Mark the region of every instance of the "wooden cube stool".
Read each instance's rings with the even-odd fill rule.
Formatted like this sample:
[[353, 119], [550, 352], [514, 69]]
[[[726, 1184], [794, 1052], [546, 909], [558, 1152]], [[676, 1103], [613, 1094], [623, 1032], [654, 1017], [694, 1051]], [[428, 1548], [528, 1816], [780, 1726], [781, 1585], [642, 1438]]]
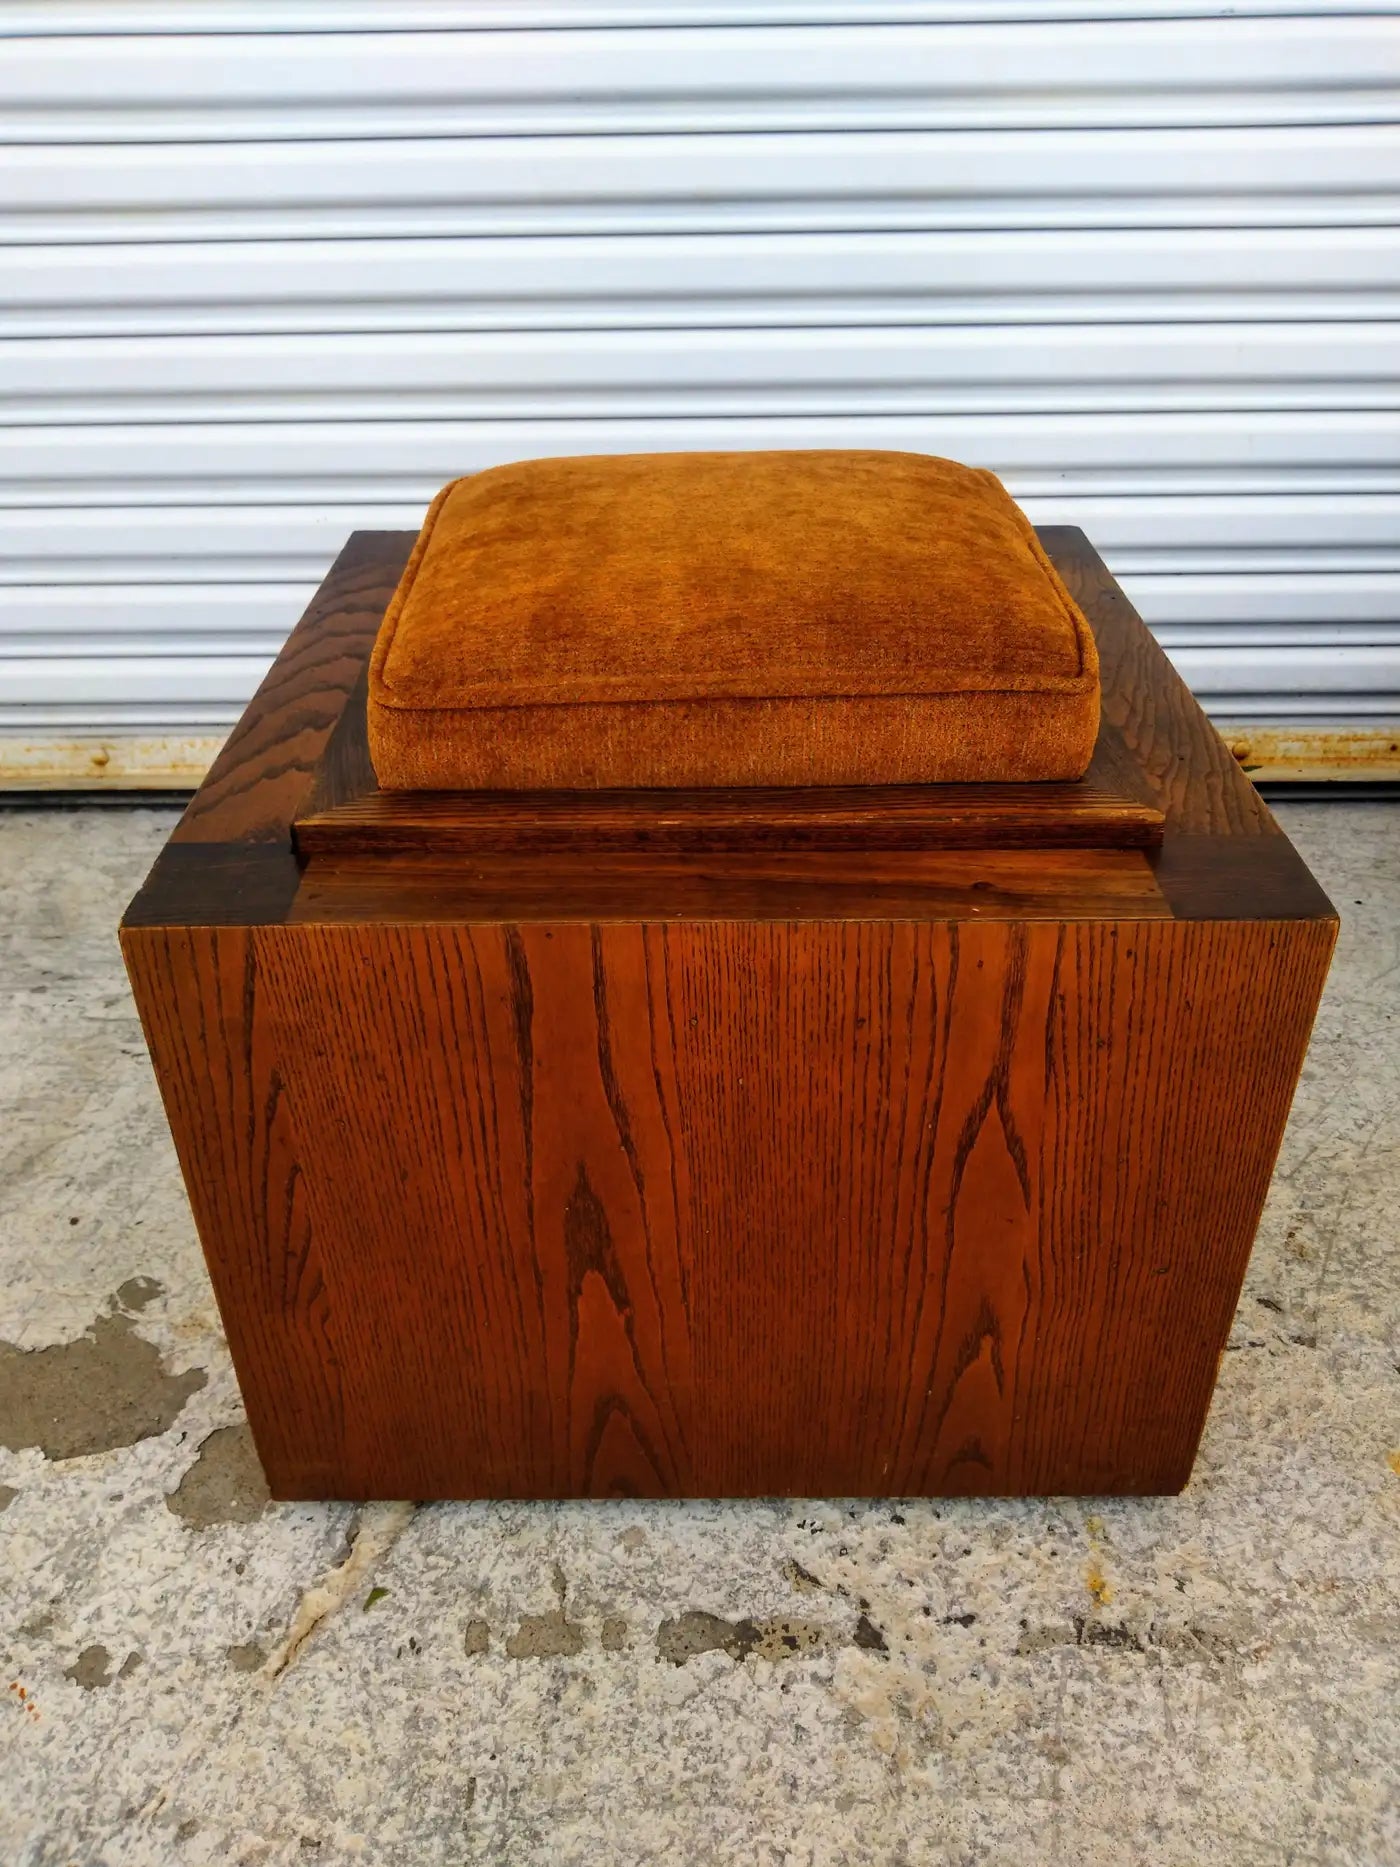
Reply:
[[367, 662], [415, 538], [369, 531], [352, 537], [131, 904], [122, 945], [252, 1425], [274, 1494], [286, 1498], [1148, 1493], [1177, 1491], [1188, 1478], [1336, 933], [1332, 908], [1081, 533], [1057, 526], [1038, 536], [1097, 640], [1104, 704], [1094, 763], [1076, 783], [896, 787], [879, 801], [840, 789], [465, 796], [378, 789], [366, 742]]

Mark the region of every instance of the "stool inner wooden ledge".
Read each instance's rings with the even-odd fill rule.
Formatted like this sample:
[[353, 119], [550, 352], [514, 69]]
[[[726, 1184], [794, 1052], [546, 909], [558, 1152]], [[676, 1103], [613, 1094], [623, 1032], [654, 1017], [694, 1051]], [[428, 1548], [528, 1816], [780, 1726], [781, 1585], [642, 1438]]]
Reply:
[[1333, 909], [1080, 531], [1057, 526], [1040, 539], [1094, 629], [1103, 673], [1103, 733], [1081, 785], [904, 787], [899, 791], [473, 796], [378, 794], [364, 748], [364, 668], [414, 534], [354, 534], [127, 911], [122, 945], [259, 1451], [276, 1496], [354, 1498], [1153, 1493], [1187, 1482], [1336, 934]]

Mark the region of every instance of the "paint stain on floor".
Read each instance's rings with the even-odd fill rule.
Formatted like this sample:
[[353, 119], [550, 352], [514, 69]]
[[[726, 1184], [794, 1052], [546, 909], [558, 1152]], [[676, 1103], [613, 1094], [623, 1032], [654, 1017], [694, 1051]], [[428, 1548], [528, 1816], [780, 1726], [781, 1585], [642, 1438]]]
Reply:
[[92, 1690], [107, 1687], [111, 1682], [110, 1655], [105, 1645], [93, 1644], [83, 1649], [72, 1666], [67, 1669], [64, 1675], [85, 1690]]
[[758, 1621], [748, 1618], [732, 1621], [703, 1610], [689, 1610], [676, 1617], [662, 1621], [656, 1635], [656, 1648], [661, 1657], [678, 1666], [703, 1653], [721, 1650], [737, 1663], [752, 1654], [772, 1661], [818, 1651], [828, 1644], [827, 1630], [813, 1623], [789, 1618]]
[[258, 1671], [265, 1663], [267, 1655], [261, 1644], [255, 1640], [230, 1645], [224, 1650], [230, 1667], [237, 1673], [250, 1673]]
[[98, 1642], [86, 1647], [80, 1652], [72, 1666], [66, 1669], [64, 1675], [85, 1690], [104, 1689], [115, 1681], [128, 1678], [142, 1665], [142, 1656], [134, 1651], [128, 1653], [115, 1674], [111, 1672], [111, 1656], [107, 1648]]
[[167, 1507], [196, 1530], [219, 1524], [256, 1522], [272, 1500], [246, 1423], [216, 1429], [201, 1442], [196, 1459], [174, 1492], [166, 1498]]
[[117, 1312], [100, 1315], [77, 1340], [31, 1350], [0, 1341], [0, 1443], [13, 1452], [37, 1447], [50, 1460], [67, 1460], [129, 1446], [169, 1430], [191, 1395], [206, 1386], [206, 1371], [196, 1368], [177, 1373], [168, 1371], [157, 1347], [136, 1334], [128, 1317]]
[[565, 1610], [561, 1607], [544, 1613], [523, 1616], [517, 1629], [505, 1642], [506, 1655], [512, 1659], [574, 1657], [582, 1651], [585, 1641], [583, 1628], [567, 1619]]

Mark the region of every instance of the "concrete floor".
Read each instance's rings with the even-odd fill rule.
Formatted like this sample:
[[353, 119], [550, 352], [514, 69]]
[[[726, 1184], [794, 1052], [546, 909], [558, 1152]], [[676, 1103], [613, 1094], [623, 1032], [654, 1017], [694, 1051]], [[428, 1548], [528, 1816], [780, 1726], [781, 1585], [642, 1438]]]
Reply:
[[173, 819], [167, 810], [0, 812], [2, 1039], [0, 1046], [0, 1635], [8, 1648], [0, 1694], [0, 1861], [20, 1867], [143, 1867], [155, 1863], [1038, 1863], [1251, 1867], [1400, 1860], [1400, 812], [1383, 805], [1315, 804], [1280, 813], [1341, 910], [1345, 929], [1193, 1482], [1181, 1499], [1145, 1502], [310, 1507], [267, 1504], [113, 936], [117, 918]]

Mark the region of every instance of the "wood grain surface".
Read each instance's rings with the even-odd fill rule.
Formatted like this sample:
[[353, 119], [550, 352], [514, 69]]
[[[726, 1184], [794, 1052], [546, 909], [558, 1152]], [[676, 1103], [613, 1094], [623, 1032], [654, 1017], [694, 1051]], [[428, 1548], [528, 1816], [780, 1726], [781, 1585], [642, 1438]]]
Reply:
[[1037, 918], [1080, 919], [1119, 913], [1144, 918], [1172, 918], [1146, 856], [1137, 851], [1062, 851], [1054, 864], [1029, 851], [976, 851], [831, 852], [649, 856], [590, 853], [540, 857], [314, 859], [308, 867], [287, 918], [291, 924], [450, 921], [649, 921], [750, 919], [763, 921]]
[[327, 743], [364, 668], [380, 622], [406, 562], [413, 533], [357, 532], [350, 538], [239, 721], [172, 835], [174, 841], [207, 844], [233, 841], [287, 844], [292, 820], [305, 799]]
[[[293, 1146], [311, 1166], [299, 1182], [335, 1318], [340, 1405], [317, 1417], [343, 1423], [340, 1490], [352, 1495], [566, 1496], [1162, 1491], [1188, 1475], [1330, 947], [1330, 928], [1196, 925], [759, 926], [282, 928], [256, 934], [258, 984]], [[253, 1393], [282, 1386], [276, 1362], [249, 1370]], [[307, 1483], [298, 1465], [273, 1469], [274, 1485], [295, 1494]]]
[[1047, 527], [1037, 530], [1043, 546], [1092, 627], [1099, 650], [1104, 713], [1121, 734], [1126, 747], [1173, 830], [1185, 833], [1211, 832], [1233, 837], [1282, 834], [1269, 810], [1082, 531], [1072, 527]]
[[1071, 786], [908, 786], [799, 791], [560, 792], [531, 794], [371, 793], [323, 814], [303, 815], [294, 826], [299, 853], [382, 857], [408, 854], [563, 853], [584, 849], [649, 852], [781, 849], [871, 850], [943, 848], [1148, 847], [1161, 841], [1162, 812], [1089, 780]]
[[338, 1496], [344, 1485], [344, 1407], [352, 1403], [332, 1325], [332, 1304], [312, 1235], [306, 1199], [307, 1168], [315, 1165], [290, 1129], [283, 1077], [264, 1015], [265, 994], [254, 963], [254, 935], [246, 928], [189, 928], [123, 932], [123, 952], [258, 1449], [266, 1470], [299, 1496]]

